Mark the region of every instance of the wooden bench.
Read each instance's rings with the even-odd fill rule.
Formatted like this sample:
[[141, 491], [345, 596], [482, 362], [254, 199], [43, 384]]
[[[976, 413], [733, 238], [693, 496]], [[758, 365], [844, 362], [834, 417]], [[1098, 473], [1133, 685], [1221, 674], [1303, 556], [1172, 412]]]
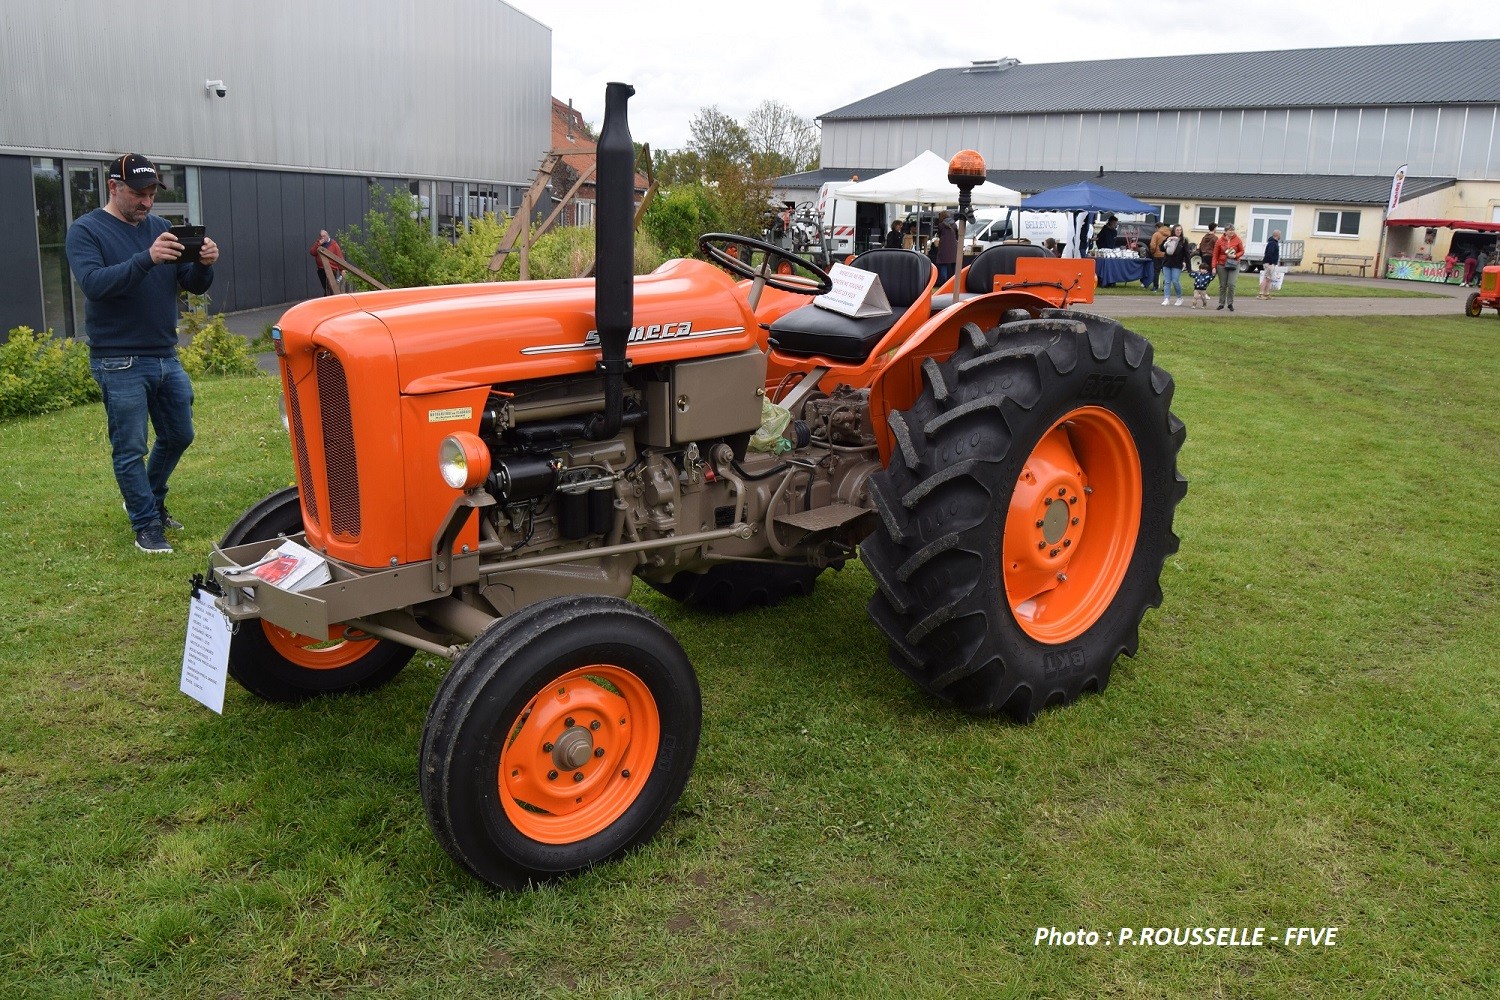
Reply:
[[1330, 265], [1339, 266], [1358, 267], [1361, 277], [1365, 276], [1366, 269], [1373, 266], [1374, 260], [1371, 256], [1344, 254], [1320, 253], [1317, 259], [1317, 270], [1319, 274], [1325, 274], [1325, 267]]

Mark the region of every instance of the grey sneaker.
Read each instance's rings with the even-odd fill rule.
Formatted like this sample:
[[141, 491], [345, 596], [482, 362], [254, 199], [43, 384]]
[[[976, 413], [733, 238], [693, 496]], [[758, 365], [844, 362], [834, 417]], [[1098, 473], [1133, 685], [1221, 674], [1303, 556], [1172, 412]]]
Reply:
[[162, 526], [160, 522], [154, 522], [136, 533], [135, 544], [138, 550], [150, 554], [170, 554], [175, 551], [165, 537]]

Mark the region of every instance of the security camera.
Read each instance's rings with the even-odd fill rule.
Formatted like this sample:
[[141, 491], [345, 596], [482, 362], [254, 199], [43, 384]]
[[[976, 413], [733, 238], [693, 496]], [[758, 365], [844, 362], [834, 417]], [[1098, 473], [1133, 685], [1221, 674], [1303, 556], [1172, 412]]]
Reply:
[[218, 97], [223, 98], [227, 96], [228, 90], [227, 85], [221, 80], [208, 80], [206, 83], [206, 91], [217, 95]]

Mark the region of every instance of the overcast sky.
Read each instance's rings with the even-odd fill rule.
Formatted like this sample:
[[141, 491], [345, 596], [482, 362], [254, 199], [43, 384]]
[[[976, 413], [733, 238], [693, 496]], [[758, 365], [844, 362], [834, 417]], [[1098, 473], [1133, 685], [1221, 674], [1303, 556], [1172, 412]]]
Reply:
[[1029, 64], [1110, 58], [1467, 39], [1490, 35], [1482, 4], [1435, 5], [1415, 0], [1331, 0], [1318, 4], [1251, 2], [1228, 4], [1211, 0], [1147, 0], [1137, 3], [1097, 0], [1042, 0], [1034, 3], [975, 0], [947, 5], [899, 0], [796, 0], [778, 3], [717, 3], [698, 0], [505, 0], [552, 30], [552, 95], [573, 104], [596, 129], [602, 125], [604, 87], [609, 80], [630, 83], [637, 89], [629, 110], [633, 138], [660, 150], [682, 148], [689, 138], [688, 123], [700, 108], [713, 105], [741, 122], [762, 99], [779, 100], [810, 119], [942, 67], [964, 66], [974, 60], [1013, 57]]

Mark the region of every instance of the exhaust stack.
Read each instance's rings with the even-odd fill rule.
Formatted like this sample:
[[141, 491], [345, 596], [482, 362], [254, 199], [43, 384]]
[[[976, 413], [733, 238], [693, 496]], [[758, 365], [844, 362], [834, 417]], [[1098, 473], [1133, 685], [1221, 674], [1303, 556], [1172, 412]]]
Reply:
[[591, 440], [609, 439], [619, 432], [622, 420], [624, 376], [629, 367], [625, 349], [633, 320], [634, 168], [635, 153], [628, 122], [627, 102], [636, 91], [628, 84], [614, 82], [607, 84], [605, 114], [597, 148], [596, 303], [596, 323], [603, 355], [597, 368], [605, 378], [605, 412], [590, 419], [585, 436]]

